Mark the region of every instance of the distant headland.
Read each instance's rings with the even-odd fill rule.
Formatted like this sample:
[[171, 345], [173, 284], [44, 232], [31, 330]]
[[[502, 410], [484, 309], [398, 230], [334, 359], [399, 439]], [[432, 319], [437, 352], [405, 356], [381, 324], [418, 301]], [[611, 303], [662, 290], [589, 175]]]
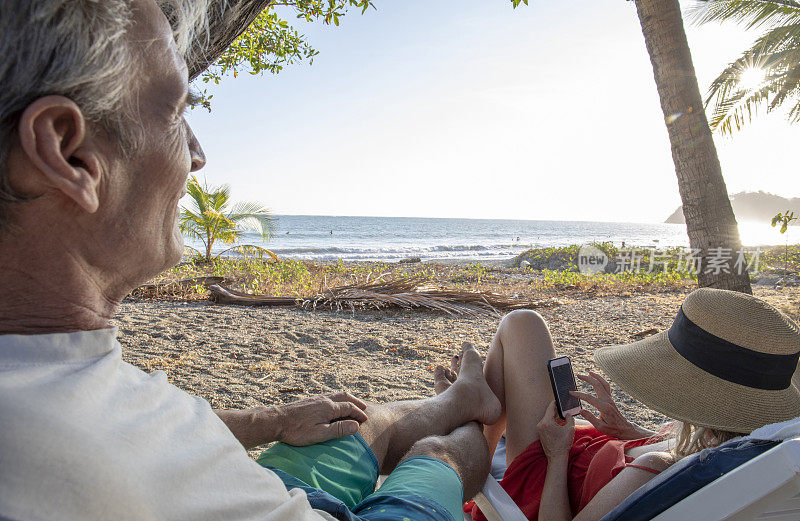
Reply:
[[[790, 210], [800, 214], [800, 198], [789, 199], [784, 197], [761, 191], [756, 192], [740, 192], [731, 196], [731, 201], [734, 213], [738, 221], [753, 221], [769, 223], [776, 214]], [[684, 224], [685, 220], [681, 205], [664, 221], [665, 223]]]

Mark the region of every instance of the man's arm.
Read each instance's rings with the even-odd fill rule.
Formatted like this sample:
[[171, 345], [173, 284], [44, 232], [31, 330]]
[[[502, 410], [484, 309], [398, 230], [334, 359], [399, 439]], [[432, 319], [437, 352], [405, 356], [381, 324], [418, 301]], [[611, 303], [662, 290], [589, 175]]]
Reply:
[[214, 410], [216, 414], [226, 425], [243, 446], [248, 449], [264, 444], [280, 440], [280, 414], [277, 406], [268, 407], [256, 407], [240, 410]]
[[245, 448], [249, 449], [264, 444], [278, 441], [297, 446], [309, 445], [357, 433], [361, 422], [368, 420], [364, 411], [366, 404], [348, 393], [340, 392], [333, 395], [309, 397], [286, 405], [257, 407], [241, 410], [215, 410], [215, 412]]

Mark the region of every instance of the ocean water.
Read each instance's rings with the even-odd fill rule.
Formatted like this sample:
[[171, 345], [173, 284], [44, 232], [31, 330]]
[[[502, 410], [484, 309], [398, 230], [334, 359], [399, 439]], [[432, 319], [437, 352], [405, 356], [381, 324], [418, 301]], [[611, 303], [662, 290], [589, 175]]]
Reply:
[[[617, 245], [656, 247], [689, 246], [685, 225], [656, 223], [647, 224], [595, 222], [472, 219], [308, 216], [283, 215], [276, 217], [277, 231], [274, 237], [265, 245], [257, 233], [246, 232], [243, 243], [264, 246], [283, 258], [319, 261], [341, 259], [346, 261], [377, 260], [392, 262], [411, 257], [419, 257], [424, 260], [471, 260], [480, 261], [508, 259], [532, 247], [546, 247], [609, 241]], [[760, 244], [781, 244], [780, 238], [763, 243], [762, 232], [767, 234], [768, 225], [758, 227], [750, 243], [742, 228], [743, 243], [749, 246]], [[186, 244], [200, 249], [202, 244], [186, 239]], [[230, 246], [215, 245], [215, 253]]]

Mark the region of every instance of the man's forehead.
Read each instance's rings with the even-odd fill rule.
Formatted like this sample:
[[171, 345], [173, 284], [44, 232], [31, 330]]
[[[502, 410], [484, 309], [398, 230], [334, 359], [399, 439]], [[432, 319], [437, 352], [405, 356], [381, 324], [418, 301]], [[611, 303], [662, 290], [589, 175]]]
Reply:
[[134, 22], [128, 32], [128, 39], [134, 52], [141, 61], [143, 76], [147, 77], [148, 82], [158, 86], [160, 91], [171, 98], [183, 98], [188, 82], [188, 68], [174, 41], [172, 30], [168, 21], [163, 13], [153, 0], [137, 0], [132, 4]]
[[128, 37], [134, 40], [163, 40], [169, 35], [171, 40], [171, 29], [168, 21], [163, 13], [154, 0], [134, 0], [131, 4], [132, 17], [134, 22], [128, 30]]

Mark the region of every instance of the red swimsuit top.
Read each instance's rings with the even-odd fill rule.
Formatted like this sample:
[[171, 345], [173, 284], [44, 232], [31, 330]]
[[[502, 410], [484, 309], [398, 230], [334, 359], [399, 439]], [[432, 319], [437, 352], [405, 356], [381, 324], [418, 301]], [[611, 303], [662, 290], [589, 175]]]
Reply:
[[[602, 434], [593, 427], [581, 425], [575, 427], [575, 435], [569, 456], [568, 479], [568, 494], [573, 515], [581, 511], [598, 492], [626, 467], [640, 468], [657, 474], [656, 470], [631, 464], [634, 459], [624, 453], [629, 449], [654, 443], [659, 439], [647, 438], [632, 440], [621, 440]], [[535, 441], [525, 451], [515, 458], [507, 470], [500, 484], [520, 508], [529, 520], [537, 520], [547, 467], [547, 460], [539, 441]], [[465, 512], [472, 514], [474, 521], [487, 521], [474, 502], [468, 502], [464, 508]]]

